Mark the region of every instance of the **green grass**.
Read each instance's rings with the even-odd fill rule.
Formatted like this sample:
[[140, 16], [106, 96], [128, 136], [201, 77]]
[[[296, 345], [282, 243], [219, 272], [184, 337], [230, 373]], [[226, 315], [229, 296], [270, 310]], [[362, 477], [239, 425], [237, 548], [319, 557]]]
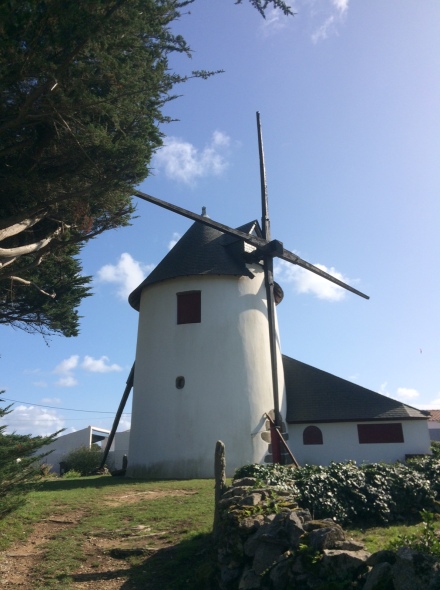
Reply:
[[[73, 479], [49, 479], [36, 491], [30, 493], [26, 505], [0, 522], [0, 550], [9, 547], [15, 542], [25, 542], [27, 536], [36, 531], [46, 535], [45, 543], [37, 548], [45, 554], [34, 566], [32, 574], [32, 590], [72, 590], [79, 582], [93, 581], [97, 588], [105, 587], [106, 580], [118, 577], [123, 579], [124, 587], [131, 590], [149, 589], [174, 590], [188, 589], [205, 590], [212, 573], [214, 554], [210, 539], [214, 505], [214, 480], [166, 481], [144, 481], [104, 476]], [[347, 535], [365, 544], [368, 551], [373, 552], [384, 548], [399, 535], [408, 535], [422, 528], [422, 524], [346, 529]], [[65, 526], [58, 523], [64, 520], [69, 521]]]
[[364, 544], [367, 551], [373, 553], [388, 547], [391, 542], [396, 540], [399, 536], [422, 532], [423, 526], [420, 522], [415, 524], [388, 525], [388, 526], [364, 528], [347, 528], [345, 529], [347, 536], [352, 538]]
[[[89, 478], [47, 480], [39, 490], [30, 494], [26, 505], [0, 522], [0, 549], [4, 549], [17, 540], [22, 541], [41, 523], [49, 521], [69, 520], [68, 526], [56, 529], [43, 546], [44, 558], [40, 560], [34, 573], [33, 590], [64, 588], [73, 588], [73, 581], [94, 580], [98, 588], [105, 582], [110, 562], [116, 576], [122, 576], [130, 582], [130, 588], [157, 588], [175, 590], [186, 588], [205, 588], [212, 568], [210, 537], [213, 517], [214, 497], [214, 480], [166, 481], [141, 481], [107, 477], [87, 477]], [[131, 527], [145, 527], [147, 536], [133, 536]], [[91, 556], [89, 539], [98, 539], [99, 549]], [[107, 564], [105, 568], [99, 567], [104, 558]], [[85, 564], [85, 573], [81, 573]]]

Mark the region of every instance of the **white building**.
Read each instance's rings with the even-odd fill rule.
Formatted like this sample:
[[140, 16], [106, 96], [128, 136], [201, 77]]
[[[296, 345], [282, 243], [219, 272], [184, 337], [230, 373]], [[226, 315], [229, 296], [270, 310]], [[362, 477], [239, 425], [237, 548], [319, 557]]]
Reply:
[[[91, 426], [86, 427], [86, 428], [60, 436], [52, 443], [43, 448], [43, 452], [50, 451], [50, 454], [44, 458], [44, 462], [52, 466], [52, 471], [60, 475], [60, 464], [70, 452], [80, 448], [85, 448], [90, 449], [93, 444], [99, 444], [104, 451], [110, 431], [106, 429]], [[116, 432], [106, 463], [110, 470], [122, 468], [123, 456], [128, 454], [129, 431]]]
[[108, 437], [110, 430], [89, 426], [85, 428], [71, 433], [59, 436], [54, 442], [44, 447], [43, 452], [50, 451], [50, 455], [43, 460], [52, 466], [52, 471], [59, 474], [60, 472], [60, 463], [69, 452], [82, 447], [91, 448], [91, 444], [99, 443]]
[[[212, 477], [214, 449], [217, 439], [225, 442], [228, 476], [244, 464], [271, 461], [271, 441], [265, 414], [274, 410], [270, 361], [266, 296], [263, 266], [249, 258], [249, 246], [197, 221], [129, 298], [130, 303], [139, 313], [139, 321], [134, 382], [133, 407], [127, 475], [135, 477], [164, 478], [189, 478]], [[429, 453], [429, 439], [426, 415], [415, 409], [281, 355], [278, 337], [277, 363], [281, 414], [284, 421], [283, 433], [298, 462], [326, 464], [332, 460], [383, 461], [403, 460], [407, 454]], [[252, 222], [238, 229], [261, 236], [258, 222]]]

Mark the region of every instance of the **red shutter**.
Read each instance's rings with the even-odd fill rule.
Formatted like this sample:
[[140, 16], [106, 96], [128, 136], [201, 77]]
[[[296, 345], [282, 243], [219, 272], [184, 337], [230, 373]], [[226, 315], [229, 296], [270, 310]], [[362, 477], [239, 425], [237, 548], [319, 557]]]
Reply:
[[201, 291], [189, 291], [185, 292], [177, 293], [177, 324], [200, 323], [201, 321]]
[[385, 424], [357, 424], [359, 441], [360, 444], [393, 443], [403, 443], [404, 441], [403, 431], [401, 423], [389, 423]]
[[323, 444], [323, 438], [322, 431], [316, 426], [309, 426], [304, 429], [303, 434], [303, 445], [316, 445]]

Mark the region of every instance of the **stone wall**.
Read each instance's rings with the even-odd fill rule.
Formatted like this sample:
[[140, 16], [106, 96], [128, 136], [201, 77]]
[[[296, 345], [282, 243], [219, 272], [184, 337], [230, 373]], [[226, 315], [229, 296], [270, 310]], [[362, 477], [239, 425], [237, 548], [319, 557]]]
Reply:
[[357, 588], [367, 590], [440, 590], [440, 563], [432, 557], [403, 548], [396, 552], [383, 550], [373, 554], [368, 553], [363, 546], [347, 538], [343, 529], [331, 519], [314, 520], [308, 511], [299, 508], [294, 498], [287, 492], [268, 487], [257, 489], [254, 477], [237, 480], [222, 495], [218, 502], [215, 535], [218, 559], [217, 568], [218, 587], [223, 590], [341, 590]]

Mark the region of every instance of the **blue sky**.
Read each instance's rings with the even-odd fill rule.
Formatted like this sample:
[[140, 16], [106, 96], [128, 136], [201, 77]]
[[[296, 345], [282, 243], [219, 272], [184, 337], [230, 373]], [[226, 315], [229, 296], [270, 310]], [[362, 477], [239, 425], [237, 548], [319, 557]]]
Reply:
[[[440, 408], [439, 274], [440, 232], [440, 3], [436, 0], [368, 0], [299, 0], [292, 5], [297, 14], [291, 19], [271, 11], [265, 21], [245, 2], [237, 7], [232, 0], [198, 0], [175, 26], [193, 48], [193, 59], [175, 58], [171, 63], [181, 74], [196, 69], [225, 69], [224, 73], [206, 81], [192, 80], [176, 90], [182, 96], [168, 105], [166, 113], [179, 120], [163, 128], [166, 143], [153, 160], [153, 174], [140, 186], [141, 190], [199, 213], [205, 205], [211, 218], [235, 227], [261, 216], [258, 153], [255, 113], [260, 110], [263, 128], [272, 236], [306, 260], [323, 267], [372, 297], [367, 301], [339, 290], [291, 265], [276, 263], [276, 278], [286, 293], [278, 312], [283, 353], [368, 388], [423, 409]], [[3, 327], [1, 337], [0, 384], [5, 399], [18, 400], [8, 420], [9, 427], [21, 433], [44, 434], [61, 428], [78, 429], [90, 424], [110, 428], [135, 355], [137, 314], [127, 303], [127, 295], [166, 254], [170, 245], [190, 227], [190, 221], [140, 201], [133, 225], [98, 237], [83, 250], [84, 273], [94, 276], [94, 295], [82, 304], [81, 336], [70, 340], [54, 336], [48, 344], [40, 337]], [[129, 427], [131, 406], [129, 402], [120, 430]]]

